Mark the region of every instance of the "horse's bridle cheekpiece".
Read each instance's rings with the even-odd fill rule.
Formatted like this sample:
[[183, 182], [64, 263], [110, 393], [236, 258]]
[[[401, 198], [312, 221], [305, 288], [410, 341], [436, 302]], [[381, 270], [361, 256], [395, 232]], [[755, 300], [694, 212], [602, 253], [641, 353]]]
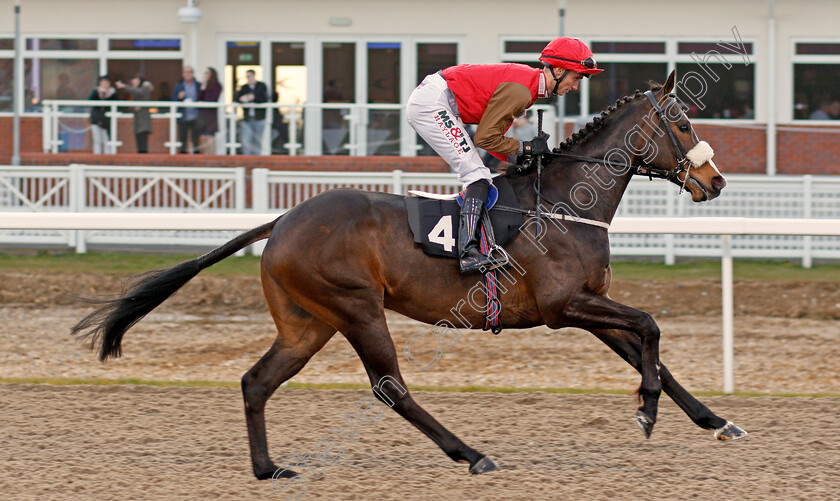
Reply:
[[[659, 117], [660, 121], [660, 125], [665, 125], [664, 127], [672, 143], [677, 160], [677, 165], [675, 169], [670, 171], [667, 180], [677, 183], [681, 183], [680, 194], [684, 190], [685, 184], [688, 180], [691, 164], [682, 145], [677, 138], [671, 127], [667, 125], [664, 116], [664, 112], [654, 94], [650, 89], [644, 93]], [[684, 179], [680, 182], [679, 175], [685, 171]], [[665, 98], [674, 98], [674, 94], [668, 94]]]

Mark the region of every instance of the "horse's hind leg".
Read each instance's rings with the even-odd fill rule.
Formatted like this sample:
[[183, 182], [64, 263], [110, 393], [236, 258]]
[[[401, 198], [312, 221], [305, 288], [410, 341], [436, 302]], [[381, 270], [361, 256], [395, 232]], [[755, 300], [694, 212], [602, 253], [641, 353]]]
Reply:
[[[747, 436], [747, 432], [734, 425], [727, 427], [731, 423], [713, 413], [707, 406], [700, 402], [684, 388], [679, 384], [664, 364], [661, 364], [659, 374], [663, 389], [672, 399], [689, 417], [696, 424], [702, 428], [716, 430], [716, 438], [723, 440], [730, 440], [742, 438]], [[618, 330], [600, 330], [594, 329], [590, 331], [636, 370], [641, 372], [641, 346], [639, 338], [633, 332]]]
[[470, 473], [477, 474], [495, 470], [496, 466], [489, 458], [469, 447], [444, 427], [416, 403], [408, 391], [400, 373], [396, 351], [385, 321], [384, 312], [380, 312], [376, 318], [367, 322], [352, 323], [343, 333], [361, 358], [374, 390], [375, 397], [392, 408], [433, 441], [454, 461], [470, 463]]
[[253, 469], [255, 476], [259, 479], [269, 479], [276, 473], [281, 477], [293, 477], [295, 472], [288, 470], [279, 470], [270, 459], [268, 452], [264, 414], [265, 404], [279, 386], [299, 372], [313, 355], [335, 334], [336, 330], [310, 315], [291, 301], [270, 278], [263, 282], [264, 288], [270, 311], [278, 330], [278, 335], [274, 343], [268, 351], [242, 378], [242, 387]]

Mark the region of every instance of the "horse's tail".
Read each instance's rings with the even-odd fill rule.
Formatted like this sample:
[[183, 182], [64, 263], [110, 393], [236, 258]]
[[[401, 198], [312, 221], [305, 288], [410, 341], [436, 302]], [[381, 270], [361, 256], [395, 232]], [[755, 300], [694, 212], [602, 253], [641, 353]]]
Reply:
[[115, 358], [121, 356], [121, 343], [124, 333], [132, 326], [182, 287], [202, 270], [230, 256], [249, 245], [258, 241], [269, 237], [277, 219], [240, 235], [221, 246], [195, 259], [181, 263], [168, 269], [152, 271], [136, 276], [122, 293], [113, 298], [101, 297], [89, 301], [103, 306], [78, 322], [71, 330], [72, 335], [87, 340], [91, 349], [99, 349], [99, 361], [105, 361], [110, 357]]

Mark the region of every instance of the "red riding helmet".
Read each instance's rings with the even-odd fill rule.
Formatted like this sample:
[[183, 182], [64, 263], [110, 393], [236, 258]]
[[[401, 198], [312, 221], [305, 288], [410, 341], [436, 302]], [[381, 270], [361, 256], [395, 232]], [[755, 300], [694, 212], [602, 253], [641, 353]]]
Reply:
[[599, 73], [605, 70], [598, 68], [591, 51], [587, 45], [578, 39], [567, 37], [559, 37], [548, 43], [541, 53], [539, 60], [542, 64], [551, 68], [560, 68], [568, 70], [572, 70], [587, 76]]

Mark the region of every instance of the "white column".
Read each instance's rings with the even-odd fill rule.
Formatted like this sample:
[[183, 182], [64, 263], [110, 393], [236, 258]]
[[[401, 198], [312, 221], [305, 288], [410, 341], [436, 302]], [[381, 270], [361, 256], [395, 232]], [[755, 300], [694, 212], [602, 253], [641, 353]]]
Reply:
[[722, 335], [723, 357], [723, 392], [731, 394], [734, 390], [734, 332], [733, 319], [734, 313], [732, 239], [732, 235], [722, 235], [722, 279], [721, 283], [722, 291]]
[[767, 112], [766, 151], [766, 171], [768, 175], [773, 175], [777, 174], [776, 165], [776, 85], [776, 25], [774, 7], [774, 0], [768, 0], [768, 9], [769, 13], [768, 26], [768, 54], [767, 59], [768, 73]]
[[[251, 188], [252, 198], [252, 211], [258, 213], [269, 213], [268, 190], [268, 169], [262, 168], [252, 169], [252, 184]], [[252, 255], [261, 255], [265, 247], [265, 241], [259, 241], [251, 246]]]
[[[811, 175], [805, 175], [803, 178], [803, 218], [808, 219], [813, 218], [813, 199], [812, 195], [813, 191], [813, 179]], [[802, 266], [805, 268], [811, 268], [813, 259], [812, 254], [812, 246], [813, 248], [812, 236], [803, 236], [803, 247]]]
[[22, 93], [23, 85], [23, 65], [21, 56], [22, 52], [21, 45], [22, 41], [20, 29], [20, 0], [15, 0], [14, 11], [14, 36], [13, 91], [12, 93], [13, 97], [13, 150], [11, 160], [12, 165], [18, 166], [21, 162], [20, 153], [20, 118], [22, 111], [23, 97]]

